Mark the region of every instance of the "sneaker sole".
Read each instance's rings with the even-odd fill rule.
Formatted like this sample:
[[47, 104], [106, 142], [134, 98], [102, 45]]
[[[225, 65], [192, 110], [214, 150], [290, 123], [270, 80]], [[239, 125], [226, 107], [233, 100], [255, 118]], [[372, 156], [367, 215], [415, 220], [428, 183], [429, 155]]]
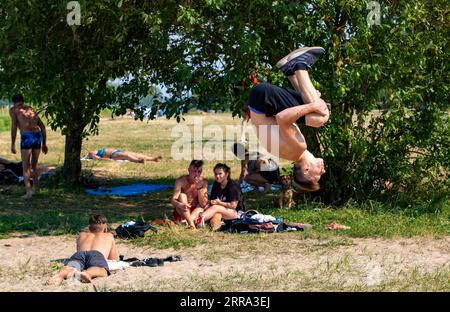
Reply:
[[282, 67], [288, 63], [291, 60], [307, 52], [309, 52], [313, 51], [314, 54], [319, 55], [325, 52], [325, 49], [321, 47], [302, 47], [304, 48], [297, 49], [291, 52], [287, 55], [277, 62], [276, 67], [280, 69]]
[[276, 67], [279, 68], [280, 68], [285, 65], [288, 61], [288, 59], [292, 54], [300, 52], [306, 50], [304, 49], [308, 49], [305, 47], [294, 50], [287, 55], [281, 59], [276, 63]]

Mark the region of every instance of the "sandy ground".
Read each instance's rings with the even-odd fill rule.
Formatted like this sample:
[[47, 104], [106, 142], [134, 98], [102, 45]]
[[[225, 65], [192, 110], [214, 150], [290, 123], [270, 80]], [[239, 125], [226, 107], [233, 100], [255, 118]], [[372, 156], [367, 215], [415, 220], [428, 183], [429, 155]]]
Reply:
[[[49, 261], [70, 257], [75, 247], [75, 236], [39, 237], [16, 237], [0, 240], [0, 291], [108, 291], [112, 290], [129, 291], [137, 290], [152, 291], [187, 291], [196, 290], [205, 291], [219, 289], [223, 285], [235, 291], [258, 290], [278, 291], [282, 285], [282, 290], [321, 290], [314, 282], [310, 288], [299, 289], [295, 282], [303, 276], [315, 276], [319, 274], [337, 277], [336, 283], [350, 286], [361, 283], [371, 286], [388, 279], [396, 277], [399, 273], [414, 270], [424, 272], [431, 272], [439, 268], [450, 269], [450, 238], [434, 239], [430, 238], [372, 239], [348, 239], [339, 242], [289, 238], [268, 243], [267, 248], [234, 248], [233, 242], [226, 246], [198, 246], [184, 250], [159, 250], [136, 246], [124, 241], [118, 241], [118, 250], [125, 258], [164, 257], [171, 255], [181, 255], [184, 261], [167, 263], [162, 267], [132, 267], [113, 273], [110, 277], [97, 279], [91, 284], [83, 284], [73, 278], [58, 286], [44, 286], [45, 281], [54, 274], [55, 264]], [[253, 280], [257, 276], [271, 276], [271, 283], [257, 283], [254, 289], [244, 281], [246, 276]], [[272, 282], [278, 278], [291, 282], [293, 286]], [[212, 280], [216, 282], [208, 286], [198, 286], [203, 282]], [[237, 277], [242, 282], [234, 283]]]

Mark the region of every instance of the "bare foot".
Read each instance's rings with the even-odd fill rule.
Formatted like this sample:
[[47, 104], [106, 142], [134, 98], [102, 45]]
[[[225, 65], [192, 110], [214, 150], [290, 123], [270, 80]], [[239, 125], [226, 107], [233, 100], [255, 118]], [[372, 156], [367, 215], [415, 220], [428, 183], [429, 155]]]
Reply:
[[63, 278], [58, 275], [59, 276], [55, 276], [49, 279], [46, 283], [46, 285], [59, 285], [63, 280]]
[[161, 155], [160, 155], [156, 157], [148, 157], [148, 158], [147, 160], [156, 162], [160, 162], [162, 160], [163, 156]]
[[81, 272], [80, 275], [80, 280], [84, 283], [91, 283], [92, 279], [91, 281], [91, 278], [88, 273], [84, 272]]
[[26, 194], [21, 197], [21, 198], [26, 199], [28, 199], [32, 197], [33, 195], [33, 193], [31, 192], [27, 192]]
[[347, 230], [351, 229], [351, 227], [335, 223], [331, 223], [327, 225], [327, 229], [332, 230]]

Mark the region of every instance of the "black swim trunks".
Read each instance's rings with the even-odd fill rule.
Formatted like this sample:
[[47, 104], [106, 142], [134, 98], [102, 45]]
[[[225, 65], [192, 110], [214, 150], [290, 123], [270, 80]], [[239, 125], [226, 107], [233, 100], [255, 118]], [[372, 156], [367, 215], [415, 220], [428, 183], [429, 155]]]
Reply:
[[[285, 109], [305, 104], [303, 103], [300, 93], [294, 90], [283, 88], [267, 83], [262, 83], [252, 88], [252, 89], [249, 95], [249, 104], [248, 108], [255, 113], [264, 114], [268, 117], [274, 116]], [[296, 123], [305, 125], [305, 116], [302, 116]]]
[[261, 176], [271, 184], [278, 183], [280, 182], [280, 172], [278, 168], [277, 170], [267, 171], [261, 171], [259, 172]]
[[91, 267], [99, 267], [104, 268], [110, 276], [110, 271], [106, 260], [103, 254], [96, 250], [92, 250], [88, 251], [79, 251], [72, 255], [72, 256], [65, 265], [75, 268], [79, 271], [83, 271]]

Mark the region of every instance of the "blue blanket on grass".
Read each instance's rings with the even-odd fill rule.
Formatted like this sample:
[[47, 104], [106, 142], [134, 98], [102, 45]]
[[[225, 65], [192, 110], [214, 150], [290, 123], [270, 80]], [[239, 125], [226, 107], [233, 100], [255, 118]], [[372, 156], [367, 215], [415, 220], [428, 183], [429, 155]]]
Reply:
[[154, 192], [160, 191], [164, 189], [174, 187], [170, 185], [156, 184], [147, 184], [139, 183], [130, 185], [114, 187], [109, 188], [101, 187], [95, 190], [91, 189], [86, 189], [85, 192], [91, 195], [98, 196], [106, 195], [107, 196], [135, 196], [140, 195], [145, 193]]

